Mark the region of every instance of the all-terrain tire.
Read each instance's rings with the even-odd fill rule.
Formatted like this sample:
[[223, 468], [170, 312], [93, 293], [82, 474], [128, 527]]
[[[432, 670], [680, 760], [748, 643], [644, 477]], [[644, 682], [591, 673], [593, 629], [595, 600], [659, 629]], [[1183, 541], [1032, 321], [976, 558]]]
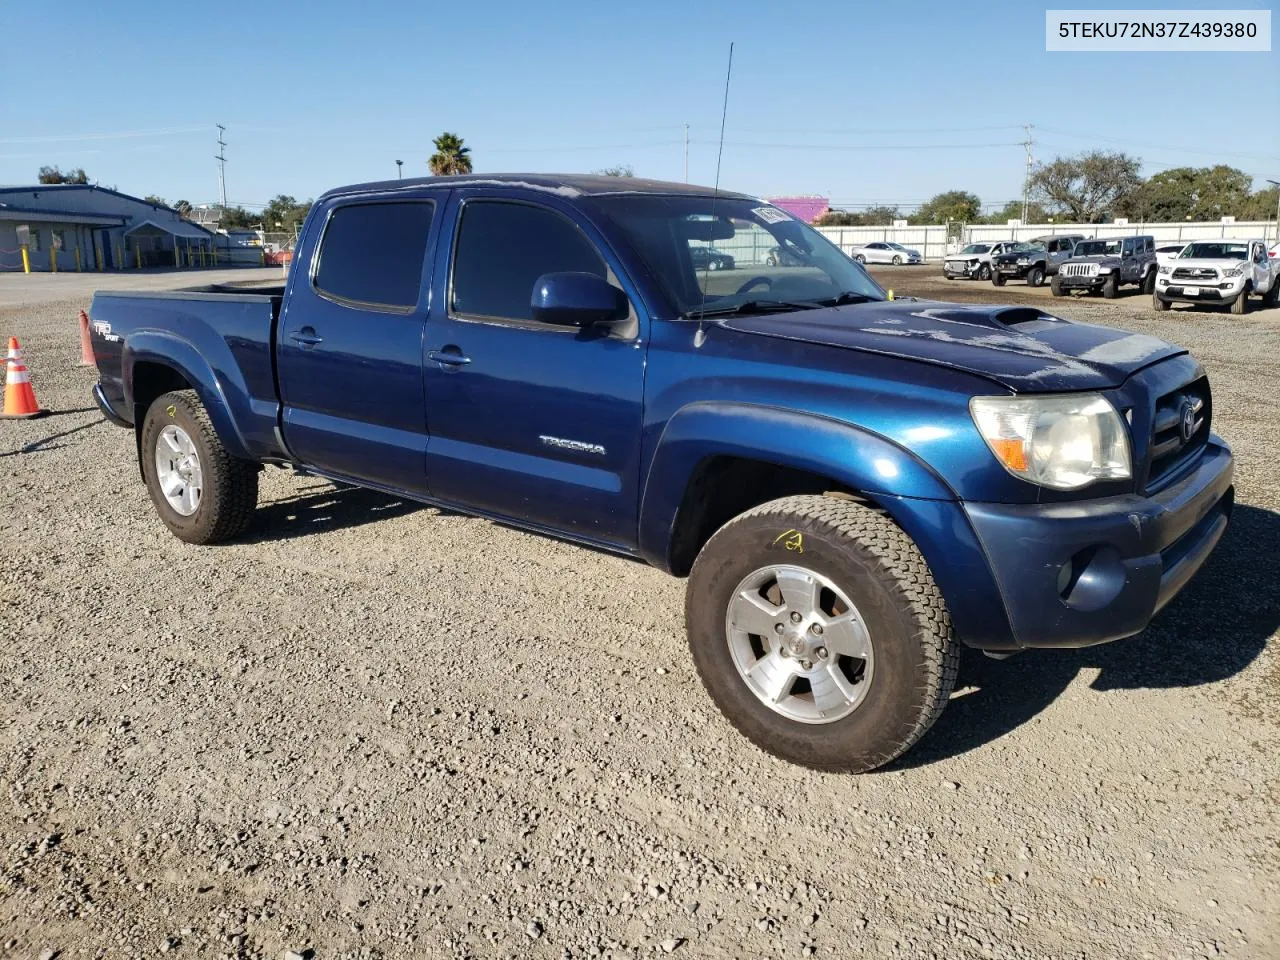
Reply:
[[1051, 293], [1053, 297], [1060, 297], [1064, 295], [1064, 290], [1058, 277], [1055, 275], [1051, 281]]
[[1111, 273], [1104, 281], [1101, 288], [1102, 296], [1107, 299], [1114, 299], [1118, 297], [1119, 281], [1117, 273]]
[[[782, 498], [754, 508], [727, 523], [704, 545], [694, 564], [686, 591], [686, 625], [693, 658], [706, 690], [732, 724], [757, 746], [787, 761], [824, 771], [865, 772], [889, 763], [912, 747], [942, 713], [957, 677], [959, 649], [944, 599], [914, 541], [888, 518], [863, 505], [843, 499], [811, 495]], [[785, 716], [758, 699], [739, 672], [729, 646], [726, 616], [735, 590], [746, 577], [770, 565], [796, 565], [825, 577], [846, 593], [866, 625], [872, 650], [870, 685], [853, 712], [830, 722], [805, 723]]]
[[1007, 281], [1006, 277], [997, 272], [992, 272], [991, 281], [994, 286], [1001, 287], [1005, 285]]
[[1236, 315], [1245, 315], [1249, 310], [1249, 296], [1252, 291], [1250, 285], [1246, 283], [1241, 292], [1231, 304], [1229, 309], [1231, 314]]
[[1144, 277], [1141, 288], [1143, 293], [1150, 294], [1154, 294], [1157, 273], [1156, 269], [1150, 269]]
[[1167, 301], [1163, 299], [1157, 294], [1153, 292], [1152, 297], [1152, 301], [1153, 309], [1158, 312], [1165, 312], [1170, 310], [1171, 304]]
[[[244, 532], [250, 524], [256, 505], [258, 489], [258, 464], [232, 457], [226, 450], [216, 432], [205, 408], [194, 390], [168, 392], [157, 398], [148, 409], [143, 422], [140, 451], [142, 471], [149, 494], [161, 519], [177, 538], [192, 544], [213, 544], [231, 539]], [[156, 452], [162, 430], [169, 424], [176, 425], [190, 438], [197, 452], [203, 483], [198, 506], [189, 516], [184, 516], [171, 506], [160, 485], [156, 461]]]
[[1263, 309], [1269, 309], [1276, 308], [1280, 303], [1280, 276], [1273, 278], [1271, 286], [1263, 298]]

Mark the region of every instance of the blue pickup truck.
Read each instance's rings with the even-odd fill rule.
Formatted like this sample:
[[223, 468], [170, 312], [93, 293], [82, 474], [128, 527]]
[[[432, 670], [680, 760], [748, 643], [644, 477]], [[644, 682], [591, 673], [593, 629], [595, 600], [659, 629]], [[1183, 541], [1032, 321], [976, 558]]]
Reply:
[[[160, 518], [178, 538], [201, 545], [234, 538], [251, 525], [261, 468], [268, 463], [461, 510], [640, 559], [688, 581], [685, 616], [693, 660], [711, 697], [745, 737], [782, 758], [819, 769], [863, 772], [898, 758], [933, 724], [953, 691], [960, 643], [1000, 656], [1027, 648], [1085, 646], [1134, 635], [1188, 582], [1223, 534], [1233, 503], [1233, 455], [1212, 429], [1212, 396], [1203, 367], [1185, 351], [1154, 337], [1068, 321], [1031, 307], [982, 307], [892, 298], [859, 266], [811, 228], [758, 198], [680, 184], [604, 177], [454, 176], [347, 186], [320, 197], [303, 227], [288, 282], [253, 293], [211, 287], [165, 294], [98, 293], [91, 308], [97, 403], [111, 421], [134, 430], [141, 473]], [[711, 251], [733, 257], [731, 268], [710, 270]]]

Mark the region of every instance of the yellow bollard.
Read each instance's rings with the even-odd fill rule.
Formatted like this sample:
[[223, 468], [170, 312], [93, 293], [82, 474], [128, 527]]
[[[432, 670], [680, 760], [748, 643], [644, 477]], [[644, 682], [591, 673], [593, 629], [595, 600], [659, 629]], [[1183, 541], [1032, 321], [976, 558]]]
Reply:
[[181, 259], [180, 248], [175, 241], [174, 256], [174, 261], [175, 267], [181, 268]]
[[96, 268], [97, 272], [104, 272], [104, 260], [102, 247], [100, 242], [95, 241], [94, 248]]
[[78, 245], [75, 249], [76, 268], [77, 272], [82, 272], [82, 260], [80, 247]]
[[140, 247], [135, 247], [135, 263], [137, 269], [141, 269], [142, 263], [140, 251]]
[[55, 247], [51, 243], [50, 250], [50, 273], [57, 273], [57, 252]]
[[29, 253], [27, 244], [21, 244], [21, 256], [23, 267], [23, 272], [28, 275], [31, 272], [30, 265]]
[[118, 243], [116, 246], [116, 252], [115, 265], [117, 270], [123, 271], [127, 265], [124, 256], [124, 247], [122, 243]]

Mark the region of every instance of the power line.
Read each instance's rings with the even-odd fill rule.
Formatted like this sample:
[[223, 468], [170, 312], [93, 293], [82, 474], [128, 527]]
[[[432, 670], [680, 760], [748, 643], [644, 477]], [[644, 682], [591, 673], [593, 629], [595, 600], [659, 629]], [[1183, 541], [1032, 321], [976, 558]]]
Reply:
[[173, 135], [198, 132], [208, 129], [202, 126], [189, 126], [150, 130], [77, 134], [65, 134], [59, 135], [0, 138], [0, 144], [15, 144], [69, 142], [121, 139]]

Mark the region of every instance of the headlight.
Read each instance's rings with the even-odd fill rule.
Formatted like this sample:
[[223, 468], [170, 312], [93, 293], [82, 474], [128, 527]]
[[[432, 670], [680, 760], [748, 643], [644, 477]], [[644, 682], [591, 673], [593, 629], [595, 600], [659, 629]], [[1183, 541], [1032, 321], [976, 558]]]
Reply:
[[1097, 393], [1024, 397], [973, 397], [970, 402], [971, 414], [977, 428], [998, 461], [1013, 475], [1043, 486], [1065, 490], [1079, 489], [1097, 480], [1130, 478], [1131, 459], [1126, 425], [1110, 402]]
[[1167, 275], [1171, 273], [1172, 269], [1169, 265], [1163, 265], [1158, 268], [1158, 273]]
[[1099, 274], [1107, 274], [1113, 271], [1115, 267], [1107, 266], [1101, 266], [1097, 269]]
[[1224, 272], [1223, 276], [1227, 278], [1237, 278], [1244, 275], [1246, 267], [1242, 265], [1237, 267], [1231, 268]]
[[1030, 262], [1028, 258], [1018, 258], [1017, 263], [1019, 265], [1028, 265]]

